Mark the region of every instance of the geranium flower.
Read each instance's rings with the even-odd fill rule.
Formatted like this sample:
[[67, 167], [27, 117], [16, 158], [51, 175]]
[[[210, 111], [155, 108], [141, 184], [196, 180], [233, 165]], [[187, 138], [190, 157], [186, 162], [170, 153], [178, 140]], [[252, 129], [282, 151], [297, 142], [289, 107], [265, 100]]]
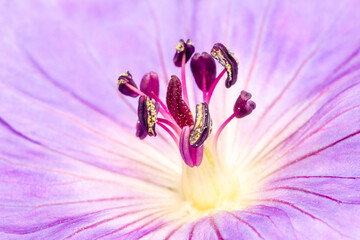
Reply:
[[[357, 1], [268, 1], [88, 1], [1, 1], [1, 46], [0, 169], [1, 239], [284, 239], [358, 239], [360, 235], [359, 149], [360, 145], [359, 44], [360, 6]], [[184, 152], [175, 143], [179, 138], [175, 131], [174, 138], [157, 122], [157, 137], [149, 136], [142, 140], [136, 136], [136, 129], [138, 100], [119, 94], [116, 84], [117, 77], [128, 69], [138, 87], [144, 74], [156, 72], [160, 80], [159, 99], [166, 99], [166, 91], [171, 74], [181, 77], [181, 69], [185, 70], [189, 108], [195, 114], [195, 103], [202, 103], [202, 93], [196, 85], [188, 62], [184, 68], [176, 67], [173, 62], [175, 47], [181, 38], [193, 40], [196, 52], [209, 52], [215, 43], [223, 43], [239, 61], [237, 82], [229, 88], [225, 87], [226, 74], [220, 79], [209, 104], [213, 131], [201, 145], [205, 151], [201, 162], [185, 162]], [[219, 135], [215, 135], [222, 123], [234, 113], [234, 104], [242, 89], [250, 92], [257, 108], [245, 118], [231, 120]], [[217, 63], [217, 75], [225, 69]], [[215, 152], [219, 157], [208, 157]]]

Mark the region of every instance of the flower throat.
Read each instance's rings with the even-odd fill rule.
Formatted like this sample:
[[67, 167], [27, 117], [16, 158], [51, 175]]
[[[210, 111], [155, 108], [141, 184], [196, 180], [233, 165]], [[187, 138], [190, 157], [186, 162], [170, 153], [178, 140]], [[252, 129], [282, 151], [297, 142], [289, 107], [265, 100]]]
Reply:
[[[134, 98], [138, 97], [138, 118], [136, 126], [136, 136], [142, 140], [148, 136], [156, 136], [156, 125], [162, 128], [168, 133], [175, 143], [183, 160], [182, 179], [182, 193], [185, 200], [190, 202], [197, 209], [203, 211], [223, 206], [236, 200], [238, 193], [238, 184], [236, 178], [232, 176], [226, 166], [221, 162], [221, 158], [217, 152], [217, 142], [222, 131], [233, 118], [242, 118], [250, 114], [255, 109], [256, 105], [251, 99], [251, 94], [245, 91], [241, 91], [233, 106], [233, 114], [226, 119], [217, 130], [214, 136], [212, 136], [212, 122], [209, 105], [215, 88], [226, 72], [225, 88], [230, 88], [236, 83], [238, 72], [238, 62], [231, 52], [221, 43], [215, 43], [209, 54], [206, 52], [194, 54], [195, 48], [191, 40], [179, 40], [173, 60], [174, 65], [181, 68], [181, 81], [177, 76], [172, 75], [167, 87], [166, 98], [166, 105], [159, 97], [159, 91], [160, 87], [158, 75], [153, 72], [145, 74], [141, 80], [139, 89], [135, 83], [129, 71], [119, 76], [118, 81], [118, 89], [122, 94]], [[186, 84], [185, 64], [190, 60], [191, 71], [196, 84], [202, 93], [202, 102], [196, 105], [196, 111], [194, 115], [190, 108]], [[216, 61], [224, 67], [221, 73], [216, 77]], [[158, 117], [159, 112], [162, 117]]]

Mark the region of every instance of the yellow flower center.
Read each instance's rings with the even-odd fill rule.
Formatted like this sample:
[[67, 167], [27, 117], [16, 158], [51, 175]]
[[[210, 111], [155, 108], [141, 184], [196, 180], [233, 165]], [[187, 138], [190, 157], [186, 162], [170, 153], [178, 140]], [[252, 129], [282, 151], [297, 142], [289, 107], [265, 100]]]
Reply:
[[184, 163], [182, 169], [182, 192], [184, 199], [190, 203], [192, 207], [200, 211], [208, 211], [214, 209], [229, 209], [239, 205], [240, 191], [241, 190], [238, 177], [234, 175], [233, 171], [230, 171], [226, 165], [216, 156], [216, 152], [206, 144], [204, 147], [204, 156], [203, 161], [200, 166], [191, 168]]

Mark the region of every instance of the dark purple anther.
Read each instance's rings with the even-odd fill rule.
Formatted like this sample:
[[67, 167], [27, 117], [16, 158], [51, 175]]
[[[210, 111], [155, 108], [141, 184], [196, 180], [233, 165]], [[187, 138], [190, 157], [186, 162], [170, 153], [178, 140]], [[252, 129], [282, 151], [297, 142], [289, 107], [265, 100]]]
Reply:
[[189, 143], [189, 139], [191, 128], [192, 127], [186, 126], [182, 129], [180, 136], [179, 143], [179, 147], [180, 153], [185, 163], [191, 168], [195, 166], [197, 167], [201, 164], [203, 157], [203, 146], [201, 146], [197, 148], [192, 147]]
[[251, 94], [245, 91], [241, 91], [241, 93], [237, 100], [236, 101], [233, 110], [236, 118], [241, 118], [246, 116], [250, 114], [256, 107], [256, 106], [255, 102], [251, 101], [247, 101], [251, 98]]
[[123, 94], [127, 96], [134, 97], [138, 97], [136, 96], [140, 95], [126, 85], [127, 83], [137, 89], [137, 87], [134, 81], [133, 82], [132, 76], [129, 71], [126, 71], [126, 73], [120, 75], [118, 79], [118, 90]]
[[176, 48], [176, 52], [173, 59], [175, 66], [180, 67], [181, 67], [182, 63], [182, 59], [184, 54], [186, 54], [186, 62], [188, 61], [194, 52], [195, 50], [195, 48], [191, 40], [189, 38], [185, 43], [183, 39], [182, 38], [179, 42], [179, 44], [174, 48]]
[[[139, 99], [138, 106], [138, 120], [140, 125], [145, 132], [150, 136], [156, 136], [156, 134], [155, 127], [157, 122], [158, 104], [154, 100], [147, 96], [143, 95], [141, 95]], [[139, 129], [139, 135], [142, 135], [141, 131]], [[137, 132], [137, 137], [138, 135], [138, 130]]]
[[211, 51], [211, 55], [226, 69], [228, 75], [225, 84], [226, 87], [229, 88], [236, 83], [237, 79], [238, 71], [238, 63], [237, 61], [230, 52], [224, 45], [220, 43], [215, 43]]
[[147, 95], [151, 97], [153, 97], [153, 93], [157, 98], [159, 95], [159, 79], [157, 73], [153, 72], [152, 72], [145, 74], [142, 79], [140, 85], [140, 90]]
[[191, 70], [193, 74], [196, 83], [200, 90], [204, 90], [203, 87], [203, 83], [205, 83], [205, 91], [209, 91], [210, 88], [216, 77], [216, 64], [214, 60], [211, 56], [211, 55], [205, 52], [201, 53], [203, 54], [196, 53], [192, 58], [190, 64]]
[[208, 105], [206, 102], [202, 103], [201, 103], [196, 106], [196, 115], [195, 124], [192, 129], [190, 133], [189, 142], [191, 146], [196, 148], [202, 145], [208, 137], [210, 135], [212, 128], [212, 121], [210, 117], [210, 114]]
[[182, 90], [181, 83], [179, 79], [179, 78], [174, 75], [172, 75], [168, 86], [166, 99], [166, 103], [169, 111], [172, 116], [181, 129], [182, 128], [186, 126], [190, 126], [194, 125], [194, 122], [192, 114], [190, 109], [183, 99], [182, 98]]
[[147, 132], [144, 130], [139, 121], [138, 121], [136, 125], [136, 136], [140, 138], [142, 140], [147, 136]]

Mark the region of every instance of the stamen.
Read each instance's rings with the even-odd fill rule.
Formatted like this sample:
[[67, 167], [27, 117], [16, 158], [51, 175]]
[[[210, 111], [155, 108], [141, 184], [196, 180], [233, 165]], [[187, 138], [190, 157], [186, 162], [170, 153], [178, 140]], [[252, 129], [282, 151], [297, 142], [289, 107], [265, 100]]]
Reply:
[[185, 69], [186, 58], [185, 53], [182, 58], [181, 71], [182, 88], [183, 96], [184, 94], [184, 99], [187, 105], [189, 105], [189, 100], [187, 92], [186, 78]]
[[228, 76], [225, 85], [228, 89], [229, 88], [236, 83], [237, 79], [238, 71], [238, 64], [237, 60], [233, 57], [232, 53], [222, 44], [220, 43], [216, 43], [213, 47], [211, 51], [211, 55], [226, 69]]
[[235, 118], [236, 114], [234, 113], [224, 121], [217, 131], [214, 138], [214, 148], [216, 152], [217, 150], [217, 143], [220, 135], [223, 130], [231, 120]]
[[126, 73], [120, 75], [118, 79], [118, 90], [123, 94], [127, 96], [134, 97], [136, 97], [140, 94], [136, 91], [133, 91], [136, 89], [137, 91], [137, 87], [136, 85], [132, 78], [132, 76], [129, 71], [126, 71]]
[[218, 76], [213, 83], [210, 89], [207, 94], [205, 101], [206, 102], [209, 104], [213, 93], [215, 88], [220, 80], [222, 78], [226, 71], [226, 69], [224, 69]]
[[[138, 107], [138, 119], [136, 127], [136, 136], [143, 140], [147, 135], [152, 136], [157, 136], [155, 128], [157, 124], [165, 130], [179, 147], [180, 152], [185, 164], [192, 168], [201, 164], [205, 151], [205, 161], [211, 168], [215, 167], [218, 157], [213, 155], [214, 152], [217, 156], [217, 144], [220, 134], [232, 119], [244, 117], [248, 115], [257, 107], [253, 101], [249, 101], [252, 94], [242, 91], [234, 106], [232, 115], [225, 120], [216, 133], [213, 141], [215, 149], [206, 149], [204, 144], [211, 133], [212, 127], [212, 122], [209, 110], [209, 104], [215, 88], [226, 71], [227, 75], [225, 85], [228, 89], [237, 82], [238, 66], [237, 61], [225, 46], [220, 43], [216, 43], [211, 50], [211, 55], [205, 52], [195, 54], [191, 61], [190, 67], [195, 80], [196, 84], [202, 92], [204, 102], [196, 105], [196, 117], [194, 122], [193, 116], [190, 110], [186, 82], [185, 64], [191, 57], [195, 49], [192, 42], [188, 40], [185, 42], [181, 39], [176, 47], [176, 52], [173, 59], [175, 65], [181, 68], [181, 81], [176, 75], [172, 75], [167, 88], [166, 99], [166, 106], [159, 97], [159, 76], [154, 72], [150, 72], [144, 75], [140, 83], [140, 89], [138, 89], [129, 71], [119, 76], [118, 81], [118, 88], [121, 93], [128, 96], [135, 97], [139, 96]], [[216, 78], [216, 64], [214, 60], [215, 58], [224, 68]], [[156, 117], [159, 111], [164, 118]], [[216, 203], [212, 200], [211, 204]]]
[[236, 118], [242, 118], [250, 114], [256, 107], [256, 106], [255, 102], [249, 100], [252, 96], [250, 93], [243, 90], [238, 98], [235, 103], [233, 110], [235, 115], [236, 113]]
[[205, 101], [207, 93], [206, 86], [205, 88], [206, 84], [206, 77], [204, 74], [202, 77], [202, 89], [203, 97], [203, 101]]
[[173, 60], [174, 64], [178, 67], [181, 67], [181, 77], [183, 89], [182, 88], [184, 99], [187, 105], [189, 105], [189, 101], [187, 93], [186, 81], [185, 72], [185, 64], [191, 57], [195, 50], [195, 48], [191, 40], [189, 38], [185, 43], [183, 39], [181, 39], [176, 47], [175, 46], [176, 50]]
[[126, 88], [127, 88], [135, 94], [137, 94], [137, 96], [145, 95], [146, 97], [146, 94], [141, 91], [132, 85], [128, 83], [126, 83], [124, 84]]
[[216, 75], [216, 65], [214, 60], [211, 56], [211, 55], [205, 52], [201, 53], [203, 54], [196, 53], [192, 58], [190, 64], [191, 70], [193, 74], [195, 81], [197, 85], [203, 92], [203, 99], [205, 100], [206, 93], [209, 91], [215, 79]]
[[176, 50], [173, 60], [175, 66], [180, 67], [182, 66], [182, 62], [183, 56], [184, 54], [186, 56], [185, 63], [188, 61], [194, 52], [195, 50], [195, 48], [191, 40], [189, 38], [185, 43], [183, 39], [181, 39], [176, 47], [175, 46]]
[[151, 72], [146, 74], [145, 74], [142, 79], [140, 85], [140, 90], [147, 95], [153, 98], [154, 96], [158, 97], [159, 95], [159, 79], [157, 73], [153, 72]]
[[159, 83], [157, 74], [153, 72], [151, 72], [143, 77], [140, 86], [141, 90], [138, 89], [135, 83], [132, 79], [132, 77], [128, 70], [125, 74], [121, 74], [119, 78], [118, 85], [119, 91], [125, 95], [133, 97], [140, 96], [148, 96], [154, 99], [155, 99], [155, 101], [159, 103], [161, 107], [159, 111], [163, 116], [170, 119], [172, 118], [165, 104], [160, 100], [158, 96], [159, 94]]
[[[158, 110], [162, 115], [170, 121], [173, 121], [173, 119], [168, 110], [165, 104], [152, 92], [149, 94], [151, 94], [157, 103], [159, 103], [161, 107]], [[138, 89], [137, 89], [130, 85], [126, 85], [127, 87], [138, 94], [138, 95], [143, 96], [147, 96], [147, 95]]]
[[138, 110], [138, 116], [139, 122], [144, 131], [150, 136], [155, 136], [157, 135], [155, 129], [155, 128], [157, 121], [157, 113], [159, 108], [159, 104], [154, 101], [154, 100], [147, 96], [142, 95], [139, 99]]
[[173, 75], [170, 80], [167, 91], [167, 94], [166, 101], [168, 109], [174, 119], [181, 129], [182, 127], [194, 125], [194, 121], [192, 115], [192, 114], [188, 106], [182, 98], [182, 92], [181, 83], [179, 79], [179, 78], [174, 75]]
[[177, 146], [179, 145], [179, 142], [178, 137], [176, 137], [172, 131], [163, 124], [160, 122], [158, 122], [158, 125], [164, 129], [172, 138]]
[[251, 98], [251, 94], [245, 91], [241, 91], [240, 95], [236, 101], [234, 105], [233, 112], [233, 114], [224, 121], [224, 122], [219, 128], [215, 135], [214, 145], [217, 146], [217, 143], [220, 135], [223, 130], [232, 119], [237, 118], [242, 118], [250, 114], [256, 107], [256, 106], [255, 102], [248, 100]]
[[150, 94], [150, 98], [151, 96], [154, 100], [155, 99], [156, 102], [158, 102], [165, 112], [169, 114], [169, 112], [166, 105], [164, 104], [160, 98], [151, 92]]
[[189, 142], [191, 146], [196, 148], [202, 145], [208, 137], [210, 135], [212, 128], [212, 121], [210, 117], [210, 114], [208, 104], [204, 102], [205, 103], [198, 104], [196, 107], [196, 117], [195, 124], [190, 133], [190, 135]]
[[146, 130], [145, 132], [139, 121], [137, 121], [136, 128], [136, 136], [139, 137], [142, 141], [145, 137], [146, 139], [147, 134]]
[[[166, 118], [170, 120], [168, 121], [173, 121], [172, 117], [169, 112], [166, 106], [158, 97], [154, 91], [155, 90], [156, 92], [156, 86], [154, 87], [152, 86], [146, 87], [147, 83], [143, 83], [143, 90], [147, 91], [147, 94], [136, 88], [134, 81], [133, 83], [135, 87], [129, 83], [121, 83], [119, 84], [123, 84], [122, 89], [126, 89], [121, 92], [124, 93], [124, 91], [131, 92], [138, 95], [135, 96], [148, 96], [154, 99], [158, 103], [159, 103], [161, 107], [157, 110]], [[153, 78], [156, 73], [150, 72], [151, 77]], [[149, 81], [150, 86], [151, 84], [150, 82], [153, 82], [157, 80], [151, 79], [153, 80]], [[147, 79], [143, 79], [147, 76], [145, 75], [142, 80], [147, 81]], [[121, 77], [125, 77], [125, 74], [122, 74]], [[129, 72], [126, 73], [130, 75], [131, 76]]]
[[[159, 97], [160, 84], [158, 75], [154, 72], [150, 72], [144, 75], [140, 83], [140, 88], [138, 89], [129, 72], [120, 75], [118, 79], [118, 89], [122, 94], [133, 97], [139, 96], [138, 107], [138, 118], [136, 126], [136, 136], [141, 139], [157, 135], [155, 127], [159, 126], [170, 136], [178, 147], [183, 160], [182, 167], [181, 192], [184, 200], [200, 211], [207, 211], [218, 207], [222, 208], [239, 201], [239, 178], [231, 175], [227, 165], [222, 162], [217, 149], [220, 135], [228, 124], [235, 118], [241, 118], [247, 116], [256, 108], [256, 104], [250, 100], [251, 94], [245, 91], [241, 92], [234, 105], [233, 112], [220, 126], [213, 139], [206, 143], [212, 130], [212, 121], [210, 115], [209, 104], [214, 90], [226, 72], [228, 74], [224, 85], [228, 88], [236, 83], [238, 72], [238, 64], [236, 59], [222, 43], [216, 43], [211, 50], [211, 55], [205, 52], [195, 54], [191, 60], [190, 67], [197, 86], [202, 92], [203, 102], [196, 105], [196, 111], [195, 122], [189, 107], [186, 79], [185, 65], [194, 52], [195, 48], [190, 40], [185, 41], [181, 39], [176, 48], [176, 52], [173, 59], [175, 66], [181, 67], [181, 81], [177, 76], [173, 75], [168, 83], [166, 95], [166, 104]], [[216, 78], [216, 59], [224, 68]], [[162, 116], [157, 116], [159, 111]]]
[[160, 118], [158, 117], [157, 119], [158, 123], [162, 123], [166, 124], [172, 128], [179, 136], [181, 132], [181, 129], [178, 127], [180, 126], [178, 126], [172, 122], [166, 119]]
[[191, 168], [195, 166], [197, 167], [201, 164], [203, 157], [203, 146], [201, 146], [197, 148], [190, 146], [189, 141], [189, 140], [191, 128], [192, 127], [186, 126], [182, 129], [180, 136], [179, 143], [179, 147], [180, 153], [185, 163]]

